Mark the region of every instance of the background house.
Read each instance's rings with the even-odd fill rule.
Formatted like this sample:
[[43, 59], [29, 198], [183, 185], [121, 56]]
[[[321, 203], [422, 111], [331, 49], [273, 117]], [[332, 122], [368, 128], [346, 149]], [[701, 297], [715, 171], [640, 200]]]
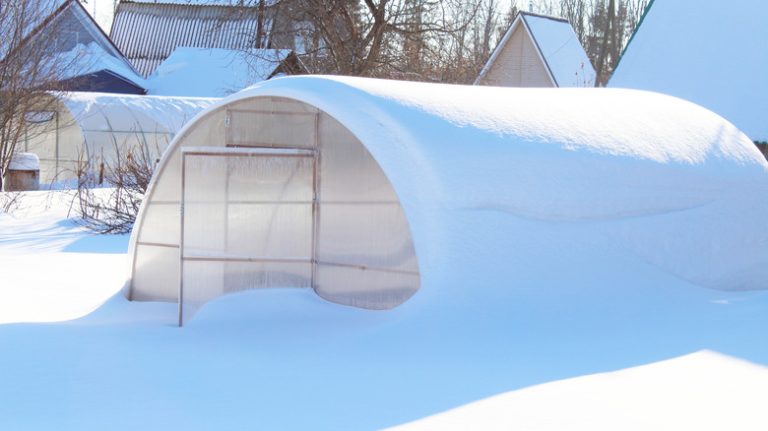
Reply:
[[305, 69], [292, 49], [301, 44], [291, 20], [281, 19], [274, 3], [266, 2], [263, 7], [240, 7], [233, 2], [192, 2], [180, 0], [166, 0], [156, 3], [125, 0], [118, 3], [110, 36], [142, 76], [147, 78], [150, 94], [163, 95], [221, 97], [279, 74], [306, 73]]
[[476, 85], [488, 85], [518, 87], [592, 87], [595, 83], [595, 71], [590, 61], [570, 23], [564, 19], [524, 12], [520, 12], [497, 46], [475, 82]]
[[97, 91], [119, 93], [145, 94], [142, 78], [77, 0], [54, 0], [48, 1], [29, 2], [28, 7], [37, 10], [27, 10], [23, 12], [38, 15], [38, 19], [30, 19], [29, 31], [23, 42], [7, 53], [3, 53], [2, 57], [13, 55], [30, 47], [33, 39], [45, 40], [49, 55], [56, 59], [49, 64], [56, 65], [58, 70], [49, 71], [57, 82], [53, 88], [73, 91]]

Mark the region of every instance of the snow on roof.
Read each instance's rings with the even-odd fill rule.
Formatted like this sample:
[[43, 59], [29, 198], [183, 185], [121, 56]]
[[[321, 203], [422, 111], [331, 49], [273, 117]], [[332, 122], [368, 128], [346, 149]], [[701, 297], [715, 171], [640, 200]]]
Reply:
[[768, 3], [761, 0], [745, 0], [732, 7], [724, 7], [722, 2], [714, 0], [655, 0], [649, 9], [624, 53], [608, 86], [644, 89], [666, 93], [692, 101], [713, 110], [734, 123], [754, 140], [768, 141], [768, 76], [765, 71], [768, 67], [768, 50], [764, 49], [768, 41]]
[[57, 58], [52, 64], [56, 66], [65, 65], [72, 65], [72, 67], [67, 67], [58, 75], [61, 80], [97, 72], [103, 70], [108, 70], [128, 80], [141, 87], [146, 88], [146, 83], [144, 79], [136, 73], [132, 67], [123, 59], [109, 54], [96, 43], [93, 42], [86, 45], [80, 44], [76, 45], [72, 50], [61, 53], [57, 53]]
[[[410, 224], [424, 280], [452, 276], [434, 248], [450, 240], [452, 229], [473, 229], [461, 223], [463, 209], [481, 209], [523, 220], [531, 220], [557, 230], [561, 223], [578, 225], [596, 223], [604, 230], [594, 239], [604, 247], [618, 247], [683, 279], [712, 288], [744, 289], [761, 287], [768, 276], [768, 253], [755, 238], [753, 218], [764, 219], [766, 208], [755, 209], [768, 179], [768, 163], [745, 135], [714, 113], [680, 99], [642, 91], [599, 89], [532, 89], [430, 84], [356, 78], [307, 76], [270, 79], [231, 96], [205, 111], [176, 135], [158, 168], [159, 175], [188, 130], [213, 112], [239, 100], [264, 96], [292, 98], [316, 107], [334, 117], [362, 142], [381, 166], [399, 196]], [[489, 242], [485, 262], [494, 262], [504, 268], [504, 255]], [[445, 294], [422, 289], [412, 300]], [[519, 233], [498, 231], [498, 235], [513, 237]]]
[[38, 155], [34, 153], [18, 152], [13, 155], [8, 166], [8, 170], [40, 170], [40, 161]]
[[233, 93], [256, 83], [270, 78], [281, 63], [292, 51], [271, 49], [237, 50], [179, 47], [163, 62], [147, 80], [147, 87], [150, 94], [177, 96], [222, 97]]
[[521, 12], [520, 16], [526, 23], [536, 44], [559, 87], [589, 87], [594, 86], [596, 74], [592, 65], [577, 35], [568, 21]]
[[86, 92], [71, 92], [60, 96], [63, 103], [72, 114], [81, 130], [100, 131], [135, 131], [160, 132], [173, 134], [179, 130], [199, 112], [216, 102], [216, 99], [126, 95], [117, 95], [104, 93]]
[[[11, 12], [32, 14], [36, 18], [29, 20], [29, 32], [39, 28], [41, 29], [33, 34], [38, 35], [42, 32], [51, 31], [56, 33], [51, 35], [58, 42], [63, 35], [82, 41], [68, 51], [53, 50], [53, 60], [44, 63], [50, 67], [60, 69], [51, 71], [51, 75], [63, 80], [103, 70], [108, 70], [132, 82], [138, 86], [142, 86], [143, 80], [104, 33], [100, 29], [88, 12], [77, 1], [65, 0], [35, 0], [28, 2], [21, 2], [22, 8], [13, 8]], [[59, 12], [53, 16], [54, 27], [41, 27], [55, 12]], [[0, 42], [0, 58], [9, 47]], [[79, 39], [85, 37], [85, 41]]]
[[[178, 47], [218, 48], [222, 49], [243, 50], [255, 47], [259, 20], [259, 8], [250, 8], [234, 11], [217, 3], [169, 3], [131, 2], [123, 1], [118, 4], [110, 36], [122, 52], [143, 76], [148, 76]], [[263, 34], [268, 35], [273, 22], [273, 11], [263, 19]], [[266, 35], [261, 46], [268, 46]]]
[[480, 83], [491, 69], [507, 43], [512, 39], [512, 35], [522, 26], [530, 37], [546, 68], [558, 87], [593, 87], [597, 75], [590, 61], [570, 23], [564, 19], [524, 12], [520, 12], [499, 43], [476, 79], [475, 84]]

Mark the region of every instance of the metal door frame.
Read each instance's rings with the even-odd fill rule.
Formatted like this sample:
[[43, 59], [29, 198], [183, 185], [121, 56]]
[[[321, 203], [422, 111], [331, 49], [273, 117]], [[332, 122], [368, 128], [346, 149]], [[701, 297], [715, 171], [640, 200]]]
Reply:
[[[178, 326], [183, 326], [184, 270], [184, 262], [188, 261], [277, 262], [288, 262], [288, 259], [261, 257], [241, 258], [224, 255], [220, 257], [192, 256], [185, 256], [184, 245], [185, 224], [186, 164], [188, 157], [252, 157], [311, 158], [312, 164], [312, 181], [311, 248], [309, 260], [293, 259], [289, 262], [310, 263], [311, 267], [311, 285], [314, 289], [315, 283], [317, 260], [317, 233], [319, 222], [319, 208], [318, 204], [319, 192], [319, 151], [315, 149], [310, 149], [303, 147], [297, 148], [254, 147], [248, 147], [201, 147], [183, 148], [181, 152], [181, 180], [180, 213], [179, 264], [178, 317]], [[227, 167], [225, 190], [226, 209], [229, 205], [229, 167]], [[225, 218], [225, 223], [229, 222]]]

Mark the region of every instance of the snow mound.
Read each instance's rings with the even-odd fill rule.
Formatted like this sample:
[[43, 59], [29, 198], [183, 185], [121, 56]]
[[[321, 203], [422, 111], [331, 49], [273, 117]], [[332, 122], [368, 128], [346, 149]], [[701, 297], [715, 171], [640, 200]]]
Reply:
[[609, 83], [610, 87], [623, 87], [658, 91], [693, 101], [718, 113], [734, 123], [754, 140], [768, 141], [768, 75], [764, 72], [768, 66], [768, 50], [759, 47], [768, 45], [768, 3], [762, 0], [746, 0], [726, 5], [716, 0], [655, 0], [625, 51]]
[[558, 381], [502, 394], [404, 425], [392, 428], [388, 431], [439, 430], [443, 431], [481, 429], [488, 431], [517, 429], [532, 430], [562, 430], [566, 429], [593, 430], [652, 430], [712, 429], [765, 430], [768, 426], [768, 415], [764, 415], [764, 404], [768, 396], [768, 368], [709, 351], [703, 351], [679, 358], [609, 373], [599, 374]]

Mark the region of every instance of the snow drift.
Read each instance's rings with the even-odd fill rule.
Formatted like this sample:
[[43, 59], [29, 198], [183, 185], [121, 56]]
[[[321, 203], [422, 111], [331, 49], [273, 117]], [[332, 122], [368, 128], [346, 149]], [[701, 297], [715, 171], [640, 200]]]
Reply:
[[733, 429], [763, 431], [768, 425], [768, 417], [756, 415], [768, 395], [768, 368], [713, 352], [704, 351], [682, 357], [629, 369], [553, 382], [495, 396], [408, 424], [392, 428], [387, 431], [432, 430], [443, 431], [481, 429], [488, 431], [517, 429], [536, 430], [587, 429], [594, 430], [622, 429], [627, 430]]

